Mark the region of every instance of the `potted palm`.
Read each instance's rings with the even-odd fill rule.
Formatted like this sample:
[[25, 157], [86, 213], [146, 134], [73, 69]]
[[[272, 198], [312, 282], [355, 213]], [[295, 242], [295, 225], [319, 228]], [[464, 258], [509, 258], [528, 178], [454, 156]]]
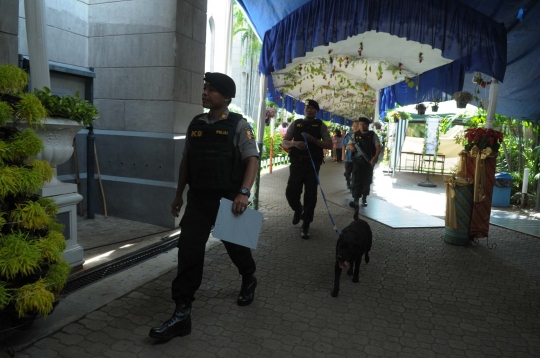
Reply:
[[424, 115], [426, 110], [426, 106], [422, 103], [418, 103], [420, 104], [417, 104], [415, 108], [417, 111], [419, 115]]
[[43, 143], [33, 130], [41, 125], [46, 116], [46, 111], [39, 99], [32, 94], [22, 92], [27, 83], [26, 73], [13, 65], [0, 66], [0, 268], [0, 324], [3, 330], [15, 327], [22, 328], [32, 322], [38, 315], [45, 316], [51, 313], [58, 300], [59, 294], [72, 267], [61, 257], [67, 243], [63, 235], [63, 226], [56, 222], [57, 205], [53, 199], [45, 198], [35, 194], [52, 176], [52, 169], [46, 161], [34, 158], [43, 148]]
[[439, 98], [434, 98], [432, 104], [431, 102], [432, 106], [431, 105], [432, 112], [438, 112], [440, 100]]
[[465, 91], [461, 91], [463, 92], [456, 92], [453, 94], [453, 98], [456, 102], [457, 108], [466, 108], [466, 105], [472, 101], [473, 97], [472, 93]]

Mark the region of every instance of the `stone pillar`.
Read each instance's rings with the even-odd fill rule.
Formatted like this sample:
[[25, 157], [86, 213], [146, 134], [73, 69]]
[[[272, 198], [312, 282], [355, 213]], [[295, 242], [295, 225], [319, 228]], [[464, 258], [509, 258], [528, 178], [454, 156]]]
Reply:
[[45, 14], [46, 8], [44, 0], [24, 0], [28, 46], [30, 62], [31, 80], [31, 88], [32, 92], [35, 88], [42, 89], [44, 86], [50, 88], [50, 78], [46, 44], [46, 34], [47, 36]]
[[18, 45], [18, 18], [19, 2], [11, 0], [0, 0], [0, 64], [10, 64], [17, 65]]

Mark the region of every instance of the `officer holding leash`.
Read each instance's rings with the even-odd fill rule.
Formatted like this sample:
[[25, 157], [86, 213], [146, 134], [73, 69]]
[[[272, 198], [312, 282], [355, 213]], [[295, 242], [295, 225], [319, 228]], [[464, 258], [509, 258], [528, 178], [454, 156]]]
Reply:
[[[294, 225], [298, 224], [300, 220], [303, 220], [301, 231], [301, 239], [309, 239], [309, 228], [310, 224], [313, 220], [315, 207], [317, 202], [317, 176], [323, 160], [323, 149], [331, 149], [333, 145], [326, 126], [322, 120], [315, 118], [319, 110], [319, 106], [317, 102], [310, 99], [305, 102], [305, 118], [294, 121], [289, 127], [284, 137], [282, 144], [285, 148], [290, 148], [290, 174], [287, 185], [286, 192], [286, 197], [289, 205], [294, 212], [292, 223]], [[304, 204], [302, 207], [301, 198], [304, 187]], [[307, 140], [307, 146], [304, 137], [305, 133]], [[312, 158], [315, 168], [313, 167]]]
[[362, 206], [367, 206], [367, 195], [369, 195], [373, 176], [373, 168], [378, 161], [380, 150], [380, 142], [378, 137], [375, 132], [369, 130], [369, 126], [370, 122], [368, 118], [359, 117], [359, 130], [354, 133], [354, 140], [347, 143], [347, 150], [353, 151], [353, 169], [351, 187], [354, 202], [350, 202], [350, 206], [358, 209], [360, 196], [362, 199]]
[[[202, 281], [206, 242], [217, 217], [221, 198], [233, 200], [233, 214], [242, 215], [247, 206], [251, 188], [258, 169], [258, 152], [251, 127], [241, 115], [229, 112], [228, 107], [235, 95], [236, 88], [233, 80], [229, 76], [219, 73], [205, 73], [202, 101], [203, 106], [209, 109], [208, 113], [196, 116], [188, 127], [185, 146], [179, 170], [178, 185], [171, 212], [177, 218], [183, 203], [182, 195], [187, 184], [189, 184], [186, 209], [180, 224], [181, 232], [178, 244], [178, 268], [177, 275], [172, 284], [172, 297], [176, 304], [173, 316], [159, 327], [152, 328], [149, 334], [152, 338], [167, 340], [177, 336], [184, 336], [191, 333], [191, 306], [194, 296]], [[257, 281], [254, 275], [256, 268], [250, 249], [223, 240], [224, 246], [242, 278], [242, 283], [237, 301], [238, 306], [248, 306], [253, 300]]]

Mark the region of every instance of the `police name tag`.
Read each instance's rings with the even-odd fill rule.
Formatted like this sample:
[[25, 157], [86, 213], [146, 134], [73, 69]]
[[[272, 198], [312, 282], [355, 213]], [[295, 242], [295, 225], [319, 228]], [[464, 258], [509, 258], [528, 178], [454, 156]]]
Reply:
[[215, 238], [233, 243], [253, 249], [256, 249], [259, 237], [263, 219], [263, 214], [253, 209], [246, 209], [244, 213], [240, 215], [233, 214], [232, 209], [233, 201], [223, 198], [220, 200], [220, 206], [212, 235]]

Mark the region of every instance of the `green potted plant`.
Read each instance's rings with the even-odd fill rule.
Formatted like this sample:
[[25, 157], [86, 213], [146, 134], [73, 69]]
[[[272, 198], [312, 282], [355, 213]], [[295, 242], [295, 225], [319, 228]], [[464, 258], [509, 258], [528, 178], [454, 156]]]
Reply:
[[417, 111], [419, 115], [425, 115], [426, 107], [423, 103], [418, 103], [420, 104], [417, 104], [415, 108]]
[[435, 98], [434, 98], [432, 103], [431, 101], [432, 107], [431, 105], [432, 112], [438, 112], [440, 100], [439, 98]]
[[453, 98], [456, 102], [457, 108], [466, 108], [466, 105], [472, 101], [473, 97], [472, 93], [465, 91], [461, 91], [463, 92], [456, 92], [453, 94]]
[[[62, 257], [66, 242], [62, 233], [64, 227], [56, 222], [57, 205], [53, 199], [41, 197], [35, 194], [52, 175], [52, 169], [46, 161], [34, 158], [43, 148], [42, 142], [32, 128], [39, 127], [46, 116], [46, 112], [40, 101], [32, 94], [22, 92], [27, 83], [26, 73], [14, 66], [4, 64], [0, 69], [0, 262], [0, 324], [4, 330], [14, 327], [22, 328], [25, 323], [33, 322], [37, 315], [45, 316], [51, 313], [58, 300], [58, 294], [66, 282], [71, 267]], [[18, 125], [25, 122], [28, 126], [23, 129]]]
[[[73, 152], [72, 142], [75, 135], [84, 127], [92, 125], [93, 121], [98, 118], [98, 112], [95, 106], [89, 102], [80, 98], [78, 91], [74, 96], [66, 95], [61, 97], [52, 93], [49, 88], [45, 87], [41, 90], [35, 88], [34, 95], [43, 105], [47, 113], [47, 117], [42, 126], [35, 129], [36, 133], [40, 136], [43, 141], [45, 149], [37, 155], [37, 158], [47, 160], [53, 169], [53, 175], [47, 185], [57, 185], [61, 182], [57, 179], [56, 170], [57, 166], [65, 162], [72, 156]], [[21, 125], [26, 126], [23, 122]]]

